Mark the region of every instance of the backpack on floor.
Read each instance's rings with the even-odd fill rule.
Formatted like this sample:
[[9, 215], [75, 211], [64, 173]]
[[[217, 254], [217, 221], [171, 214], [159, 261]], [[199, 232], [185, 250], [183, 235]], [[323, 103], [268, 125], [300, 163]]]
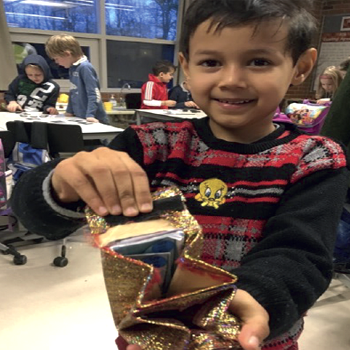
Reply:
[[15, 135], [16, 143], [11, 155], [8, 160], [8, 167], [12, 170], [14, 183], [16, 183], [23, 173], [40, 165], [51, 160], [48, 152], [47, 131], [46, 123], [34, 122], [30, 124], [30, 131], [27, 130], [23, 122], [19, 121], [14, 123], [13, 131]]

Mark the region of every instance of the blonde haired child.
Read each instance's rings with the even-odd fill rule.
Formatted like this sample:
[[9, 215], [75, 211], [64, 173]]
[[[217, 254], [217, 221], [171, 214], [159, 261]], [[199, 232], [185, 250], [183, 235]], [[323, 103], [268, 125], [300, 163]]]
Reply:
[[325, 102], [323, 99], [329, 99], [328, 101], [333, 99], [339, 86], [343, 79], [343, 77], [340, 71], [337, 67], [333, 66], [328, 66], [319, 77], [319, 82], [316, 94], [317, 103], [321, 104]]
[[61, 34], [63, 35], [55, 35], [49, 38], [45, 47], [48, 56], [54, 60], [59, 65], [69, 69], [69, 79], [71, 83], [69, 95], [69, 100], [66, 113], [67, 116], [73, 116], [83, 118], [89, 121], [98, 122], [109, 124], [107, 116], [103, 106], [100, 90], [100, 86], [96, 71], [83, 52], [78, 41], [71, 35]]

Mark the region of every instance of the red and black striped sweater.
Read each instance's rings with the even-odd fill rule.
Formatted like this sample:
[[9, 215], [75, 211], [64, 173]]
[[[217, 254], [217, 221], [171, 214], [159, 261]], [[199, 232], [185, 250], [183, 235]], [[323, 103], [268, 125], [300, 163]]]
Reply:
[[[281, 124], [272, 134], [252, 144], [231, 143], [215, 138], [208, 125], [208, 118], [197, 120], [169, 123], [157, 122], [129, 128], [110, 143], [111, 148], [126, 152], [142, 166], [148, 174], [152, 189], [173, 185], [180, 188], [187, 200], [186, 205], [202, 226], [205, 242], [202, 258], [206, 261], [230, 271], [238, 276], [238, 287], [250, 293], [269, 312], [271, 334], [263, 349], [288, 349], [296, 342], [302, 326], [302, 316], [328, 287], [332, 274], [332, 253], [337, 225], [347, 189], [348, 175], [345, 155], [340, 145], [327, 138], [302, 134], [292, 125]], [[75, 230], [82, 222], [78, 215], [69, 210], [49, 207], [42, 193], [36, 193], [33, 206], [33, 191], [28, 191], [28, 182], [34, 188], [42, 188], [42, 183], [55, 164], [49, 163], [24, 176], [13, 192], [14, 200], [13, 208], [28, 229], [40, 233], [40, 223], [44, 222], [46, 235], [50, 231], [50, 239], [60, 238]], [[32, 205], [21, 215], [22, 210], [31, 195]]]

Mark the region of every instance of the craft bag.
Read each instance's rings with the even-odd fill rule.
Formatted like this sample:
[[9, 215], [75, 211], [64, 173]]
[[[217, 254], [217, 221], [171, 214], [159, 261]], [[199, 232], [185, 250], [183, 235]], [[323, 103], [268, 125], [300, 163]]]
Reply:
[[[237, 318], [226, 310], [234, 297], [236, 289], [235, 285], [236, 277], [226, 271], [208, 264], [199, 259], [202, 248], [202, 238], [200, 226], [184, 206], [184, 198], [179, 190], [171, 188], [153, 194], [154, 203], [165, 198], [181, 199], [181, 208], [174, 210], [162, 210], [147, 216], [143, 214], [147, 221], [147, 225], [142, 225], [144, 221], [139, 223], [141, 229], [152, 230], [153, 224], [157, 232], [159, 223], [162, 230], [164, 225], [182, 229], [185, 234], [185, 244], [181, 257], [178, 259], [176, 269], [166, 294], [162, 294], [159, 285], [159, 277], [154, 267], [141, 261], [126, 257], [113, 251], [106, 242], [110, 241], [113, 231], [112, 226], [108, 217], [104, 218], [87, 209], [86, 214], [89, 226], [95, 242], [101, 249], [103, 270], [107, 292], [114, 320], [119, 333], [129, 344], [137, 344], [146, 350], [188, 350], [241, 349], [236, 339], [240, 329], [240, 324]], [[142, 235], [134, 224], [125, 223], [123, 229], [128, 228], [118, 235]]]

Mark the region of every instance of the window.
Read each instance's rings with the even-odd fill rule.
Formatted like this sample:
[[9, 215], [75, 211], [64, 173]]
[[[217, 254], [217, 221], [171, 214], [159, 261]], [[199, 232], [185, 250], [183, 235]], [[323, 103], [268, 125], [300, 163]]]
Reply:
[[174, 45], [165, 45], [145, 43], [117, 41], [107, 40], [107, 55], [108, 77], [108, 88], [121, 88], [124, 84], [128, 83], [131, 88], [140, 88], [144, 82], [148, 80], [148, 74], [151, 73], [151, 68], [157, 60], [166, 59], [172, 61], [174, 54]]
[[125, 36], [155, 39], [176, 40], [177, 17], [179, 4], [179, 0], [106, 0], [105, 7], [106, 33], [109, 35]]
[[[76, 37], [98, 74], [102, 91], [114, 93], [128, 83], [135, 93], [147, 79], [156, 60], [165, 59], [176, 62], [175, 58], [177, 30], [185, 0], [3, 0], [11, 38], [16, 50], [16, 60], [18, 65], [22, 61], [25, 55], [31, 52], [35, 52], [47, 58], [43, 47], [49, 36], [64, 32], [69, 32]], [[63, 91], [69, 90], [68, 74], [66, 69], [56, 66], [50, 61], [53, 75]]]
[[96, 4], [97, 0], [57, 0], [53, 1], [37, 0], [4, 0], [4, 4], [8, 25], [12, 27], [30, 28], [37, 29], [63, 31], [87, 33], [97, 33]]
[[[24, 58], [31, 54], [37, 54], [43, 56], [47, 62], [50, 68], [52, 75], [54, 79], [69, 79], [69, 70], [63, 67], [58, 65], [51, 59], [47, 55], [45, 51], [45, 44], [37, 43], [33, 43], [13, 42], [13, 45], [15, 56], [18, 72], [20, 73], [22, 72], [21, 68], [21, 64]], [[82, 45], [82, 49], [85, 55], [90, 59], [90, 51], [89, 47], [83, 46]]]

